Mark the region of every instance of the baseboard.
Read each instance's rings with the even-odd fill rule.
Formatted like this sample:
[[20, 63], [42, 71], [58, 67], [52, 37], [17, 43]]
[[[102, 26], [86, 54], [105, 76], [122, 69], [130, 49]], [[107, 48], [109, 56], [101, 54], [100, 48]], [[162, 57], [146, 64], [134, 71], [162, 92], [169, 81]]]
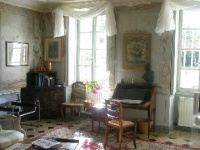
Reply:
[[158, 132], [170, 133], [171, 132], [174, 130], [180, 131], [191, 132], [196, 132], [200, 133], [200, 128], [191, 127], [177, 126], [173, 125], [175, 126], [171, 126], [169, 127], [156, 125], [155, 127], [155, 131]]
[[155, 128], [156, 133], [157, 132], [164, 133], [162, 132], [167, 133], [168, 133], [174, 130], [174, 126], [171, 126], [167, 127], [169, 126], [164, 126], [156, 125]]

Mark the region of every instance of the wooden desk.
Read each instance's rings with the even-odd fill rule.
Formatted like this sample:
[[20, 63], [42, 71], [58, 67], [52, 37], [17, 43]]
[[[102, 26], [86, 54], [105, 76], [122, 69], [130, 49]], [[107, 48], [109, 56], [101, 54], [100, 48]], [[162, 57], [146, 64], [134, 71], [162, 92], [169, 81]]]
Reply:
[[155, 130], [155, 124], [156, 102], [156, 85], [152, 84], [139, 84], [135, 83], [131, 84], [132, 83], [123, 84], [119, 83], [116, 87], [112, 97], [112, 99], [121, 99], [119, 100], [126, 99], [141, 99], [143, 96], [143, 102], [140, 104], [130, 104], [122, 103], [122, 107], [125, 108], [135, 109], [147, 111], [148, 113], [147, 120], [148, 118], [148, 139], [150, 135], [151, 120], [152, 122], [153, 120], [153, 127]]

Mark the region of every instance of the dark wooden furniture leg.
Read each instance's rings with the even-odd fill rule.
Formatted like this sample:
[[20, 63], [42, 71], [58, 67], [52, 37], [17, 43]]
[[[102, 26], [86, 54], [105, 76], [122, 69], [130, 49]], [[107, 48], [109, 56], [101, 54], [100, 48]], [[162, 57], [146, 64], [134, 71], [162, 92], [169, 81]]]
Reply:
[[151, 117], [151, 111], [149, 106], [148, 113], [148, 140], [150, 136], [150, 128], [151, 120], [150, 115]]
[[62, 104], [60, 109], [63, 119], [64, 117], [63, 110], [64, 106]]

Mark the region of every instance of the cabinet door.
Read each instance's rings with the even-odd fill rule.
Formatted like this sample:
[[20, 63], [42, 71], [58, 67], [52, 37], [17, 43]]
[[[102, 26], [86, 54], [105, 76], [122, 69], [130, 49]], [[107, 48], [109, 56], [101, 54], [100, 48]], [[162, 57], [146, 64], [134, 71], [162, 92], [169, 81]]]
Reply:
[[[66, 101], [66, 88], [64, 87], [53, 87], [37, 88], [33, 88], [29, 87], [31, 88], [21, 88], [21, 100], [24, 101], [30, 101], [39, 100], [40, 102], [40, 106], [41, 118], [52, 118], [59, 117], [61, 116], [60, 111], [60, 105], [61, 103]], [[37, 116], [37, 113], [34, 115]]]

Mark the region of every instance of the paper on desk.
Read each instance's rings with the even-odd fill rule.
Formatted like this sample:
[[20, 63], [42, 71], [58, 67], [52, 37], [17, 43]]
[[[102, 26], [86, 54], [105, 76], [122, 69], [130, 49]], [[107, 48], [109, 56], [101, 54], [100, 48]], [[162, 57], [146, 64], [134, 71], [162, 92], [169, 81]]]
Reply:
[[144, 100], [140, 100], [126, 99], [120, 100], [116, 99], [113, 100], [116, 101], [123, 103], [134, 104], [139, 104]]
[[5, 149], [6, 150], [25, 150], [31, 146], [31, 144], [17, 143]]

